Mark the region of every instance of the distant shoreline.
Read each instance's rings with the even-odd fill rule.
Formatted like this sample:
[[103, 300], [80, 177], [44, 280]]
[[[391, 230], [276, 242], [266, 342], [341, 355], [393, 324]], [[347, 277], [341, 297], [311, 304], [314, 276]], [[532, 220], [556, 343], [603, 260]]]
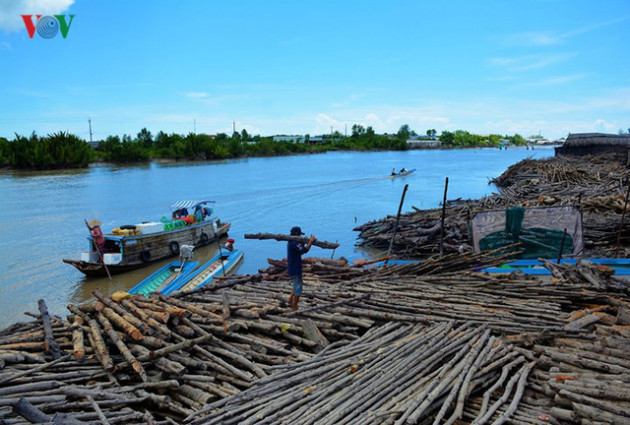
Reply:
[[128, 167], [156, 164], [198, 164], [237, 160], [252, 158], [265, 158], [306, 155], [323, 154], [331, 152], [381, 152], [390, 151], [394, 152], [405, 151], [428, 150], [459, 150], [482, 149], [497, 149], [501, 150], [516, 149], [529, 149], [533, 150], [540, 149], [548, 150], [553, 148], [557, 145], [540, 145], [538, 146], [529, 145], [525, 146], [495, 147], [497, 146], [444, 146], [410, 147], [404, 150], [390, 149], [333, 149], [309, 151], [280, 153], [269, 155], [245, 155], [232, 157], [207, 159], [203, 158], [184, 158], [180, 159], [174, 158], [152, 158], [145, 160], [117, 162], [99, 159], [89, 163], [82, 167], [80, 166], [42, 168], [31, 167], [15, 168], [8, 166], [0, 167], [0, 171], [12, 171], [37, 172], [73, 170], [85, 170], [93, 167], [106, 166], [113, 167], [130, 166]]

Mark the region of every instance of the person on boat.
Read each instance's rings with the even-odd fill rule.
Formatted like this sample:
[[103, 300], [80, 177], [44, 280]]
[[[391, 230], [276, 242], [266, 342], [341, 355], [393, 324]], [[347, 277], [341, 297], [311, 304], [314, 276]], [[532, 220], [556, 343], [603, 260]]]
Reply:
[[404, 168], [401, 168], [400, 172], [401, 174], [407, 172], [407, 169], [403, 167]]
[[203, 210], [201, 206], [197, 206], [194, 213], [195, 221], [198, 222], [202, 222], [204, 218]]
[[228, 251], [232, 251], [234, 250], [234, 246], [235, 240], [229, 237], [224, 245], [224, 246]]
[[173, 212], [173, 219], [183, 218], [184, 217], [188, 216], [188, 212], [187, 208], [183, 208]]
[[391, 174], [393, 176], [397, 175], [396, 174], [395, 168], [393, 168]]
[[[302, 293], [303, 286], [302, 271], [302, 255], [308, 252], [316, 239], [312, 234], [306, 246], [294, 240], [288, 241], [287, 248], [288, 272], [292, 285], [292, 291], [288, 301], [293, 311], [297, 311], [299, 299]], [[290, 235], [295, 236], [300, 236], [304, 234], [299, 226], [293, 226], [290, 231]]]
[[211, 216], [212, 212], [212, 209], [209, 207], [204, 207], [202, 208], [203, 214], [203, 218], [205, 221], [205, 218]]
[[93, 239], [94, 246], [102, 255], [105, 251], [105, 240], [104, 236], [100, 227], [101, 223], [98, 219], [93, 219], [89, 223], [85, 219], [85, 223], [88, 228]]

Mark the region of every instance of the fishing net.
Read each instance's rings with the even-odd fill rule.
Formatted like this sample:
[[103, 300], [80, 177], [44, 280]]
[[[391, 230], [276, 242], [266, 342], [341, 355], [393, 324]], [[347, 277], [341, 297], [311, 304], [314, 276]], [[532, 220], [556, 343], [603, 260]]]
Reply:
[[[518, 250], [522, 251], [518, 258], [528, 259], [543, 258], [557, 258], [562, 249], [562, 257], [578, 255], [583, 249], [583, 240], [581, 214], [578, 208], [574, 207], [524, 208], [523, 207], [508, 208], [504, 211], [490, 211], [478, 213], [470, 222], [473, 246], [476, 252], [498, 249], [505, 246], [520, 242]], [[568, 231], [564, 237], [564, 229]]]

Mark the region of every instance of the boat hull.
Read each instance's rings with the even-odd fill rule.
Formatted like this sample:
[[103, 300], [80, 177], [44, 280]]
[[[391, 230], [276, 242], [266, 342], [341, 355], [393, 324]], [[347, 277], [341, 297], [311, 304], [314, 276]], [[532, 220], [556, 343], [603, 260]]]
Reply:
[[131, 294], [141, 294], [147, 296], [153, 292], [160, 292], [169, 285], [181, 279], [183, 279], [195, 269], [200, 262], [187, 262], [183, 264], [179, 261], [173, 261], [159, 269], [136, 285], [128, 291]]
[[[158, 233], [136, 236], [123, 236], [117, 237], [122, 247], [123, 258], [120, 263], [106, 266], [111, 274], [121, 273], [140, 268], [160, 260], [178, 255], [181, 245], [192, 245], [197, 247], [209, 244], [227, 235], [230, 227], [230, 223], [224, 223], [215, 231], [213, 222], [209, 221], [177, 229]], [[97, 263], [63, 258], [63, 262], [72, 265], [87, 276], [107, 276], [107, 271], [102, 263]], [[113, 239], [112, 235], [106, 235], [106, 239]]]
[[244, 255], [242, 251], [238, 250], [231, 252], [217, 255], [184, 278], [180, 279], [166, 287], [161, 293], [168, 295], [177, 292], [189, 291], [206, 285], [213, 282], [215, 277], [232, 274], [236, 269], [239, 263], [242, 259]]

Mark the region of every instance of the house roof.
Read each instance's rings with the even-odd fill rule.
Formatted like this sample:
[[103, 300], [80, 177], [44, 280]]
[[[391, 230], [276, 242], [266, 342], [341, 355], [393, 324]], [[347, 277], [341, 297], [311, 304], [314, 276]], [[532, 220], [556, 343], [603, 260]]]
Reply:
[[621, 145], [630, 146], [630, 134], [619, 135], [615, 134], [595, 133], [576, 133], [574, 134], [570, 134], [563, 146], [591, 146], [614, 145]]

